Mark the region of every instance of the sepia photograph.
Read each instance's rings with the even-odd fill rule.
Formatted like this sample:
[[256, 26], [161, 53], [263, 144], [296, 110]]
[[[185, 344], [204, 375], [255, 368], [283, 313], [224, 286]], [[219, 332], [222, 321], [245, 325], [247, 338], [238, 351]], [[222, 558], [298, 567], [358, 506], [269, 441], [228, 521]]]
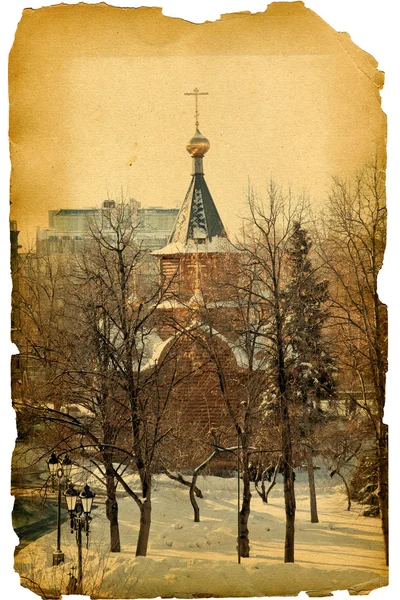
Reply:
[[45, 600], [80, 595], [95, 599], [278, 597], [307, 593], [309, 597], [331, 596], [336, 589], [363, 596], [388, 586], [389, 544], [389, 445], [386, 394], [388, 363], [388, 309], [380, 287], [387, 237], [387, 116], [381, 106], [385, 75], [381, 60], [302, 2], [267, 2], [258, 10], [241, 10], [195, 20], [167, 14], [161, 7], [119, 7], [101, 3], [62, 4], [22, 9], [9, 54], [10, 221], [11, 263], [11, 401], [16, 429], [11, 465], [12, 526], [16, 535], [5, 551], [24, 589]]

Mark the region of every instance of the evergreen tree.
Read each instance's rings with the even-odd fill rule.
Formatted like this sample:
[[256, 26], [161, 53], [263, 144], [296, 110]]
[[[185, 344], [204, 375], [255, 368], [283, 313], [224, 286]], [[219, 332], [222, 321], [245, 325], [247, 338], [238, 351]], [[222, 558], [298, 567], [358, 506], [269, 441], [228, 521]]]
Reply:
[[375, 517], [379, 515], [379, 501], [378, 497], [379, 483], [378, 462], [373, 452], [364, 451], [358, 458], [356, 467], [353, 471], [349, 487], [350, 499], [366, 506], [362, 512], [362, 516], [370, 516]]
[[332, 398], [335, 390], [334, 375], [335, 368], [323, 335], [323, 327], [329, 315], [326, 306], [328, 298], [327, 281], [319, 281], [310, 257], [312, 242], [307, 232], [296, 222], [287, 250], [289, 280], [286, 288], [287, 314], [287, 337], [290, 341], [289, 374], [289, 383], [292, 398], [298, 418], [298, 429], [307, 464], [310, 492], [311, 522], [316, 523], [318, 519], [314, 477], [313, 453], [316, 445], [313, 436], [316, 424], [323, 420], [325, 414], [321, 409], [321, 400]]

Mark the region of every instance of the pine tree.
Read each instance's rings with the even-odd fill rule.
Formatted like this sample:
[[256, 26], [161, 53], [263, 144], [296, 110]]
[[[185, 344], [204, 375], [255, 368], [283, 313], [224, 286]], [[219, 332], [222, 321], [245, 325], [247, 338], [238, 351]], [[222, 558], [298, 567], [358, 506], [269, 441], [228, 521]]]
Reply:
[[310, 257], [312, 242], [307, 232], [296, 222], [288, 247], [287, 253], [289, 280], [286, 289], [287, 315], [287, 337], [290, 341], [290, 377], [289, 382], [292, 398], [298, 417], [298, 426], [307, 464], [310, 494], [311, 523], [318, 523], [318, 518], [314, 474], [313, 453], [315, 446], [313, 434], [317, 423], [321, 423], [325, 415], [321, 407], [321, 400], [332, 399], [335, 390], [334, 375], [335, 368], [323, 336], [323, 327], [329, 315], [325, 305], [328, 299], [327, 282], [323, 280], [319, 281]]
[[365, 506], [362, 512], [362, 516], [368, 516], [375, 517], [379, 515], [379, 501], [378, 497], [379, 483], [378, 462], [373, 452], [364, 451], [358, 458], [356, 467], [353, 471], [349, 487], [350, 496], [351, 500], [355, 501]]

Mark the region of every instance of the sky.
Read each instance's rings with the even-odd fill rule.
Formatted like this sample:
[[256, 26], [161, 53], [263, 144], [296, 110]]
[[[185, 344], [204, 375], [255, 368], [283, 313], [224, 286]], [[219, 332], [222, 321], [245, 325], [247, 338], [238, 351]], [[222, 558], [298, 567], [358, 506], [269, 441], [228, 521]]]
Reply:
[[272, 3], [264, 13], [226, 16], [215, 23], [195, 24], [163, 16], [160, 9], [120, 9], [104, 5], [63, 6], [24, 11], [10, 57], [10, 136], [12, 144], [12, 218], [17, 220], [24, 249], [33, 244], [37, 226], [46, 227], [49, 209], [97, 206], [106, 198], [121, 195], [133, 197], [145, 206], [180, 207], [190, 181], [191, 160], [184, 147], [194, 132], [194, 99], [183, 94], [197, 87], [210, 95], [199, 98], [200, 130], [212, 143], [204, 165], [207, 182], [228, 232], [234, 237], [246, 212], [246, 194], [249, 182], [262, 197], [271, 178], [285, 189], [290, 186], [295, 194], [306, 193], [315, 207], [324, 204], [333, 176], [350, 177], [372, 159], [377, 151], [382, 151], [387, 130], [378, 92], [384, 80], [372, 57], [356, 47], [347, 34], [337, 33], [312, 11], [298, 3]]

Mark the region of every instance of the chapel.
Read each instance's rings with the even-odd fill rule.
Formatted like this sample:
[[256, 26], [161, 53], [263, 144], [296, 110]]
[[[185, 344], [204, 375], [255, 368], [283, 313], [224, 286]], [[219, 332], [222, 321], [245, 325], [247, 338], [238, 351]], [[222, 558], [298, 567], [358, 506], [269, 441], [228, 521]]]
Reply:
[[179, 417], [182, 424], [188, 423], [200, 432], [217, 428], [233, 429], [233, 423], [228, 414], [237, 404], [239, 380], [246, 366], [239, 340], [240, 322], [236, 297], [236, 284], [238, 277], [239, 252], [229, 239], [216, 205], [205, 180], [203, 160], [210, 147], [210, 141], [199, 131], [198, 112], [196, 107], [196, 129], [186, 148], [192, 159], [192, 170], [190, 184], [169, 239], [166, 246], [152, 253], [159, 258], [161, 283], [164, 289], [164, 300], [158, 308], [157, 318], [159, 343], [154, 346], [153, 361], [160, 360], [174, 343], [179, 349], [179, 369], [182, 382], [174, 392], [175, 423]]

